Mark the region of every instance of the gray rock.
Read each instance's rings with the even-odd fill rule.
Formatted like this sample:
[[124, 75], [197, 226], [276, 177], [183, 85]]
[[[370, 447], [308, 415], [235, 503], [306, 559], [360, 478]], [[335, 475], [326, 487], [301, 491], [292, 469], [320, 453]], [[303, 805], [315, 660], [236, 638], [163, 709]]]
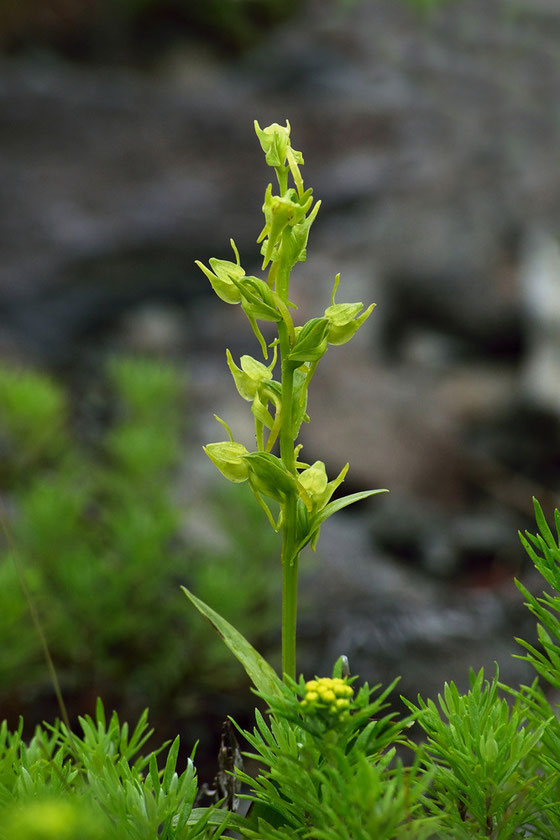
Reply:
[[428, 579], [413, 568], [398, 566], [390, 558], [369, 549], [358, 517], [338, 518], [326, 523], [318, 547], [318, 561], [302, 586], [303, 615], [300, 625], [301, 668], [308, 673], [328, 674], [336, 658], [343, 653], [348, 656], [352, 672], [373, 684], [380, 682], [385, 685], [400, 675], [399, 692], [412, 698], [419, 692], [426, 696], [435, 696], [446, 680], [454, 679], [462, 688], [468, 687], [468, 669], [484, 667], [488, 676], [492, 675], [497, 661], [503, 681], [516, 685], [530, 679], [531, 671], [527, 664], [511, 657], [520, 650], [512, 638], [518, 635], [532, 641], [535, 637], [534, 620], [522, 603], [522, 597], [510, 579], [495, 589], [464, 587]]
[[[362, 275], [371, 277], [373, 264], [387, 281], [386, 322], [395, 323], [390, 290], [400, 277], [422, 297], [424, 278], [449, 278], [449, 300], [439, 314], [487, 342], [498, 324], [516, 323], [515, 301], [501, 304], [491, 267], [500, 234], [513, 225], [523, 226], [537, 216], [555, 225], [560, 215], [560, 178], [556, 164], [560, 136], [557, 95], [559, 70], [553, 56], [559, 27], [557, 11], [541, 4], [521, 5], [511, 17], [507, 0], [475, 0], [468, 4], [450, 4], [429, 21], [391, 0], [374, 0], [344, 9], [314, 1], [277, 31], [242, 64], [225, 67], [194, 50], [162, 64], [161, 74], [150, 76], [115, 68], [74, 67], [48, 59], [2, 60], [0, 91], [2, 134], [0, 229], [3, 263], [0, 273], [0, 305], [3, 319], [25, 342], [35, 333], [39, 355], [53, 340], [40, 321], [55, 321], [63, 344], [74, 344], [103, 317], [132, 305], [134, 295], [160, 298], [173, 294], [188, 304], [194, 290], [205, 288], [192, 266], [193, 258], [226, 253], [232, 232], [246, 254], [259, 228], [264, 171], [250, 123], [291, 118], [296, 146], [304, 149], [309, 163], [308, 177], [325, 203], [314, 234], [315, 245], [331, 255], [335, 273], [359, 247]], [[92, 323], [74, 301], [81, 285]], [[163, 254], [177, 255], [172, 266]]]

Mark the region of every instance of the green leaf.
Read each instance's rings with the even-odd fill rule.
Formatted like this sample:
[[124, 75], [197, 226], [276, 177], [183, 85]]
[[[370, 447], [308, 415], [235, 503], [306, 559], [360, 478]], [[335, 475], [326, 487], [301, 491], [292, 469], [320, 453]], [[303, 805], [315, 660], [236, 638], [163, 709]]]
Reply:
[[223, 829], [227, 828], [246, 828], [254, 823], [249, 819], [231, 811], [223, 810], [211, 806], [193, 808], [187, 822], [189, 826], [195, 825], [198, 829], [206, 824], [210, 826], [217, 826]]
[[176, 767], [180, 743], [180, 739], [177, 735], [170, 749], [167, 758], [161, 785], [166, 794], [169, 792], [170, 786], [174, 775], [176, 771]]
[[290, 495], [296, 495], [298, 491], [296, 479], [287, 469], [281, 459], [271, 453], [263, 452], [257, 452], [244, 455], [244, 460], [249, 468], [249, 483], [254, 492], [259, 492], [277, 501], [282, 502]]
[[535, 497], [533, 497], [533, 502], [536, 520], [541, 534], [547, 545], [552, 549], [557, 551], [558, 547], [557, 543], [548, 525], [541, 506]]
[[251, 680], [258, 691], [268, 695], [284, 696], [283, 684], [272, 667], [268, 663], [245, 638], [242, 634], [233, 627], [230, 623], [183, 586], [182, 589], [191, 602], [203, 616], [207, 618], [221, 637], [226, 645], [242, 665]]
[[317, 361], [323, 356], [327, 349], [327, 335], [330, 324], [327, 318], [313, 318], [304, 325], [298, 335], [297, 340], [290, 352], [287, 359], [291, 362], [296, 362]]
[[330, 503], [323, 508], [314, 516], [310, 518], [309, 533], [301, 539], [296, 548], [297, 552], [301, 551], [325, 521], [332, 515], [345, 507], [379, 493], [384, 493], [389, 491], [385, 489], [377, 489], [375, 490], [363, 491], [342, 497]]

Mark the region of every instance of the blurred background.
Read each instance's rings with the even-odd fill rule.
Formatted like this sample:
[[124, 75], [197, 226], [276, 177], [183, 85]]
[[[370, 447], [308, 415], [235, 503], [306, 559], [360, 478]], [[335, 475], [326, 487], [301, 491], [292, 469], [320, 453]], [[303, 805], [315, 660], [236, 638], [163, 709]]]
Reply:
[[[217, 413], [251, 447], [250, 412], [234, 390], [223, 353], [255, 353], [255, 340], [239, 312], [217, 300], [193, 261], [232, 257], [228, 238], [235, 237], [247, 273], [257, 273], [262, 196], [269, 177], [252, 125], [290, 120], [294, 146], [305, 154], [304, 180], [324, 203], [310, 237], [308, 261], [293, 276], [293, 295], [305, 320], [328, 306], [334, 275], [342, 273], [338, 300], [379, 304], [352, 344], [329, 350], [313, 383], [304, 446], [305, 460], [324, 459], [332, 476], [349, 460], [346, 492], [382, 486], [392, 490], [325, 524], [317, 555], [302, 560], [299, 668], [307, 675], [326, 673], [340, 654], [347, 654], [353, 672], [375, 684], [402, 674], [401, 694], [435, 693], [450, 677], [465, 685], [469, 668], [498, 664], [506, 682], [530, 679], [512, 636], [534, 637], [534, 629], [512, 577], [534, 584], [518, 540], [517, 529], [533, 528], [532, 495], [551, 516], [560, 490], [560, 166], [560, 6], [553, 0], [102, 0], [3, 0], [0, 10], [0, 485], [2, 511], [46, 632], [71, 715], [93, 711], [97, 694], [130, 720], [149, 704], [159, 740], [182, 732], [188, 751], [198, 738], [202, 766], [216, 751], [220, 721], [229, 713], [248, 724], [253, 703], [244, 674], [178, 590], [183, 582], [241, 629], [277, 664], [280, 578], [276, 539], [244, 487], [225, 486], [199, 447], [224, 435], [211, 416]], [[23, 713], [28, 725], [57, 714], [53, 693], [8, 547], [2, 537], [0, 580], [0, 713], [13, 725]]]

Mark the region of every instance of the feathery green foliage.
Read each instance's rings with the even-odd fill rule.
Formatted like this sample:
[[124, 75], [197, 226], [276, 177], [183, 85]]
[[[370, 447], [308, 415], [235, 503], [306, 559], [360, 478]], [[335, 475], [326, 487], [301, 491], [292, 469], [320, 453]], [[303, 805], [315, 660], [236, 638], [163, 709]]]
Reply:
[[5, 723], [0, 728], [0, 840], [147, 840], [157, 837], [163, 840], [220, 837], [225, 826], [217, 829], [208, 827], [211, 811], [197, 814], [193, 809], [197, 788], [196, 775], [191, 756], [182, 772], [177, 769], [179, 738], [168, 748], [162, 770], [158, 769], [156, 757], [163, 749], [143, 755], [139, 752], [153, 732], [148, 729], [145, 712], [132, 732], [126, 723], [121, 724], [115, 712], [107, 721], [102, 703], [98, 701], [95, 718], [88, 716], [80, 718], [81, 736], [69, 732], [64, 724], [38, 727], [28, 744], [22, 740], [22, 725], [14, 732], [9, 732]]

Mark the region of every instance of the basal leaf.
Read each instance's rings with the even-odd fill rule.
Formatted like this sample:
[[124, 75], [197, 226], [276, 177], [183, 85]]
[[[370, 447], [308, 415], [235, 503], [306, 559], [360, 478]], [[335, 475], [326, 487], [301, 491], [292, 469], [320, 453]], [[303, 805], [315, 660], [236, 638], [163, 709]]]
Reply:
[[207, 618], [221, 637], [226, 645], [242, 665], [251, 680], [258, 691], [268, 695], [279, 696], [283, 695], [283, 687], [281, 681], [272, 667], [245, 638], [242, 634], [238, 631], [225, 619], [183, 586], [182, 589], [191, 602], [203, 616]]

